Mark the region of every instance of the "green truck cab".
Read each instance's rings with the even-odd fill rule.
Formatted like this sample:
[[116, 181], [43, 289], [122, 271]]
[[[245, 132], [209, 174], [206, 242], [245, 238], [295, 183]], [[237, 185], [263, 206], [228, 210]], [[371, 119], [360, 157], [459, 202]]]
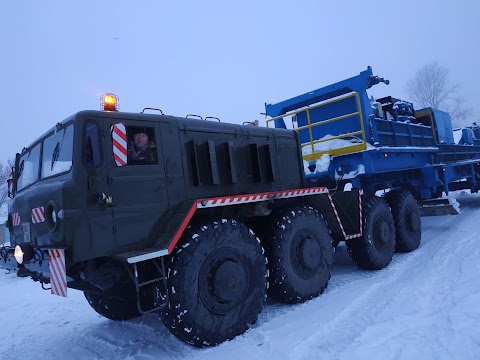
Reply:
[[[270, 290], [285, 302], [301, 302], [321, 293], [328, 283], [333, 252], [330, 233], [318, 211], [304, 202], [305, 198], [323, 196], [323, 204], [329, 204], [325, 189], [306, 182], [298, 135], [296, 131], [223, 123], [214, 118], [207, 120], [154, 113], [121, 113], [107, 103], [102, 111], [81, 111], [57, 124], [16, 156], [7, 224], [11, 237], [10, 257], [14, 256], [23, 276], [28, 276], [56, 295], [67, 296], [67, 288], [83, 291], [91, 307], [100, 314], [114, 320], [126, 320], [150, 312], [157, 312], [170, 331], [185, 342], [199, 347], [214, 345], [242, 333], [255, 322], [266, 296], [269, 271], [266, 255], [275, 248], [266, 246], [263, 239], [280, 238], [268, 230], [285, 220], [285, 212], [295, 213], [299, 219], [319, 226], [302, 232], [302, 237], [295, 242], [300, 272], [295, 278], [302, 286], [276, 281]], [[135, 159], [139, 151], [135, 138], [136, 134], [143, 134], [148, 155]], [[282, 237], [281, 247], [290, 246]], [[271, 259], [284, 256], [272, 252]], [[293, 224], [290, 220], [280, 230]]]

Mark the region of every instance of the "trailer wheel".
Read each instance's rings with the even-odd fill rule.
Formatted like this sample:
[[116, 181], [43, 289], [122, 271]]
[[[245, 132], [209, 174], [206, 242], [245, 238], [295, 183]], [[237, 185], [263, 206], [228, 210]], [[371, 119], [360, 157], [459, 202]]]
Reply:
[[161, 313], [161, 317], [167, 328], [181, 340], [197, 347], [213, 346], [245, 332], [257, 319], [266, 297], [267, 275], [266, 261], [261, 244], [252, 230], [242, 223], [231, 220], [222, 219], [210, 222], [202, 226], [193, 226], [186, 229], [175, 249], [167, 262], [167, 280], [169, 300], [167, 307]]
[[395, 251], [400, 252], [409, 252], [418, 248], [421, 241], [421, 221], [420, 214], [416, 200], [410, 192], [397, 190], [387, 193], [386, 199], [391, 208], [395, 225], [396, 235], [396, 244]]
[[333, 247], [330, 233], [324, 221], [317, 211], [311, 207], [301, 206], [283, 210], [272, 217], [272, 224], [262, 238], [262, 242], [265, 246], [269, 267], [269, 295], [284, 303], [299, 303], [313, 298], [322, 293], [327, 286], [330, 277], [333, 258]]
[[99, 314], [111, 320], [120, 321], [129, 320], [143, 315], [137, 310], [137, 298], [135, 289], [129, 289], [129, 291], [125, 291], [121, 296], [121, 298], [117, 296], [113, 296], [109, 293], [101, 294], [88, 292], [84, 292], [85, 297], [92, 308]]
[[354, 262], [360, 267], [367, 270], [378, 270], [387, 266], [390, 262], [393, 256], [395, 249], [395, 228], [392, 214], [387, 204], [383, 199], [376, 197], [366, 197], [364, 200], [363, 213], [363, 236], [346, 242], [348, 250]]

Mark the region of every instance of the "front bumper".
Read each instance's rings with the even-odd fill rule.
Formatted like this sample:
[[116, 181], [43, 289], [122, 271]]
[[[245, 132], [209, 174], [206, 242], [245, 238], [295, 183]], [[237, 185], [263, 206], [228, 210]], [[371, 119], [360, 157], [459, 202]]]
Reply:
[[34, 249], [34, 258], [23, 265], [18, 264], [14, 256], [14, 248], [5, 246], [2, 249], [0, 261], [0, 267], [10, 270], [18, 270], [18, 274], [24, 277], [29, 276], [35, 281], [39, 281], [42, 285], [46, 284], [50, 284], [51, 288], [51, 293], [57, 295], [67, 297], [67, 279], [66, 272], [65, 249], [50, 249], [38, 248]]

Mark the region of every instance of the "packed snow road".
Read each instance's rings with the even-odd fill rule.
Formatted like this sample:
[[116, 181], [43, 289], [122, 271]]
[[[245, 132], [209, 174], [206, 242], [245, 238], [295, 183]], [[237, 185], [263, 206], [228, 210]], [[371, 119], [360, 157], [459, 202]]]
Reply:
[[0, 359], [94, 359], [269, 359], [480, 359], [480, 349], [480, 196], [458, 193], [457, 198], [462, 210], [460, 215], [422, 219], [423, 233], [421, 248], [409, 254], [396, 254], [391, 264], [385, 269], [373, 272], [360, 270], [350, 260], [344, 246], [337, 248], [332, 278], [326, 292], [321, 296], [304, 304], [288, 306], [276, 303], [267, 303], [255, 327], [242, 336], [214, 348], [196, 349], [182, 343], [167, 331], [156, 315], [150, 315], [126, 322], [115, 322], [101, 317], [91, 309], [81, 292], [70, 290], [68, 300], [53, 296], [31, 280], [17, 277], [13, 274], [0, 273], [0, 312], [2, 319], [0, 334]]

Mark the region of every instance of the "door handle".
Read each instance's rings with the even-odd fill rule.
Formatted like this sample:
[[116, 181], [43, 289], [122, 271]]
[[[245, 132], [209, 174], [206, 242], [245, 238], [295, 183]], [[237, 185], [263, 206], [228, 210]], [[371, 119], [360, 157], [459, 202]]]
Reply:
[[173, 180], [173, 166], [170, 160], [167, 160], [166, 163], [166, 179], [167, 183], [171, 183]]
[[97, 204], [101, 207], [103, 208], [107, 206], [110, 207], [114, 206], [112, 196], [110, 196], [104, 195], [106, 194], [102, 192], [100, 193], [95, 194]]

